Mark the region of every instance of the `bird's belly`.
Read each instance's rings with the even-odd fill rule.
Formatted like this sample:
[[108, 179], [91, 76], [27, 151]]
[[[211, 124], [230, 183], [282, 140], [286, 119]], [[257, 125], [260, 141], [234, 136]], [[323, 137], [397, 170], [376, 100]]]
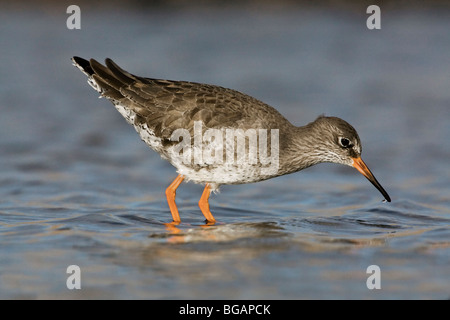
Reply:
[[261, 168], [254, 165], [243, 165], [225, 164], [218, 166], [205, 166], [200, 168], [196, 167], [187, 166], [183, 164], [175, 163], [171, 163], [177, 168], [178, 173], [186, 177], [190, 181], [197, 183], [226, 184], [240, 184], [256, 182], [270, 178], [274, 175], [261, 174]]

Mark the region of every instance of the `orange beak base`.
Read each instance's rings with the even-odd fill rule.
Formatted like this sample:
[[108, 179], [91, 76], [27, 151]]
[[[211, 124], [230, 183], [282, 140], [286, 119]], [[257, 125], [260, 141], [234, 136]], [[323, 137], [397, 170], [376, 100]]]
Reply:
[[353, 158], [353, 167], [354, 167], [362, 174], [378, 189], [388, 202], [391, 202], [391, 199], [387, 192], [384, 189], [379, 183], [366, 165], [360, 157], [356, 158]]

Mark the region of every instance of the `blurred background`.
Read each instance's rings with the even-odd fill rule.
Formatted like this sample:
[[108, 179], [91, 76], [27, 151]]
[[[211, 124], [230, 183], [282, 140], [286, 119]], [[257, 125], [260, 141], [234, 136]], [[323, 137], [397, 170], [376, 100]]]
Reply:
[[[445, 1], [246, 1], [23, 1], [19, 3], [0, 1], [0, 285], [1, 299], [206, 299], [448, 299], [450, 295], [450, 166], [450, 5]], [[176, 170], [149, 149], [115, 109], [88, 86], [85, 76], [70, 64], [73, 55], [102, 61], [108, 56], [129, 72], [147, 77], [202, 82], [237, 89], [274, 106], [294, 124], [303, 126], [322, 114], [344, 118], [358, 130], [363, 146], [363, 158], [394, 201], [382, 204], [382, 195], [354, 169], [325, 163], [301, 172], [255, 184], [221, 187], [221, 193], [210, 197], [211, 210], [219, 223], [207, 228], [197, 204], [203, 187], [191, 183], [181, 185], [176, 195], [182, 222], [176, 229], [164, 225], [172, 220], [163, 191], [176, 176]], [[381, 30], [368, 30], [366, 8], [373, 3], [381, 8]], [[66, 268], [73, 264], [80, 266], [82, 290], [68, 290]], [[379, 265], [381, 272], [381, 290], [369, 290], [366, 285], [368, 265]], [[77, 4], [81, 11], [80, 29], [67, 29], [67, 6]]]

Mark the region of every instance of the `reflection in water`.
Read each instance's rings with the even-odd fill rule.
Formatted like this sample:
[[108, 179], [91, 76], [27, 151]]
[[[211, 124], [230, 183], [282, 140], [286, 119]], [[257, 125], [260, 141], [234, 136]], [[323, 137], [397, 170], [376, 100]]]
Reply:
[[229, 242], [244, 238], [253, 238], [283, 237], [287, 235], [283, 227], [280, 227], [276, 222], [257, 222], [255, 223], [235, 223], [231, 224], [211, 223], [206, 223], [202, 225], [186, 228], [185, 226], [181, 229], [179, 223], [166, 223], [165, 225], [168, 232], [167, 241], [172, 244], [181, 243], [204, 242]]

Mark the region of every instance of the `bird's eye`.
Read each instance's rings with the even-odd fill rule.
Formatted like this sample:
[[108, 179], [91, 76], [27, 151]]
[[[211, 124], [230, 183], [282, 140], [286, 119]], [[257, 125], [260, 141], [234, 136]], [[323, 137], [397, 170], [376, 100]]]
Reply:
[[349, 139], [343, 137], [339, 139], [339, 142], [342, 147], [347, 148], [352, 147], [352, 145]]

